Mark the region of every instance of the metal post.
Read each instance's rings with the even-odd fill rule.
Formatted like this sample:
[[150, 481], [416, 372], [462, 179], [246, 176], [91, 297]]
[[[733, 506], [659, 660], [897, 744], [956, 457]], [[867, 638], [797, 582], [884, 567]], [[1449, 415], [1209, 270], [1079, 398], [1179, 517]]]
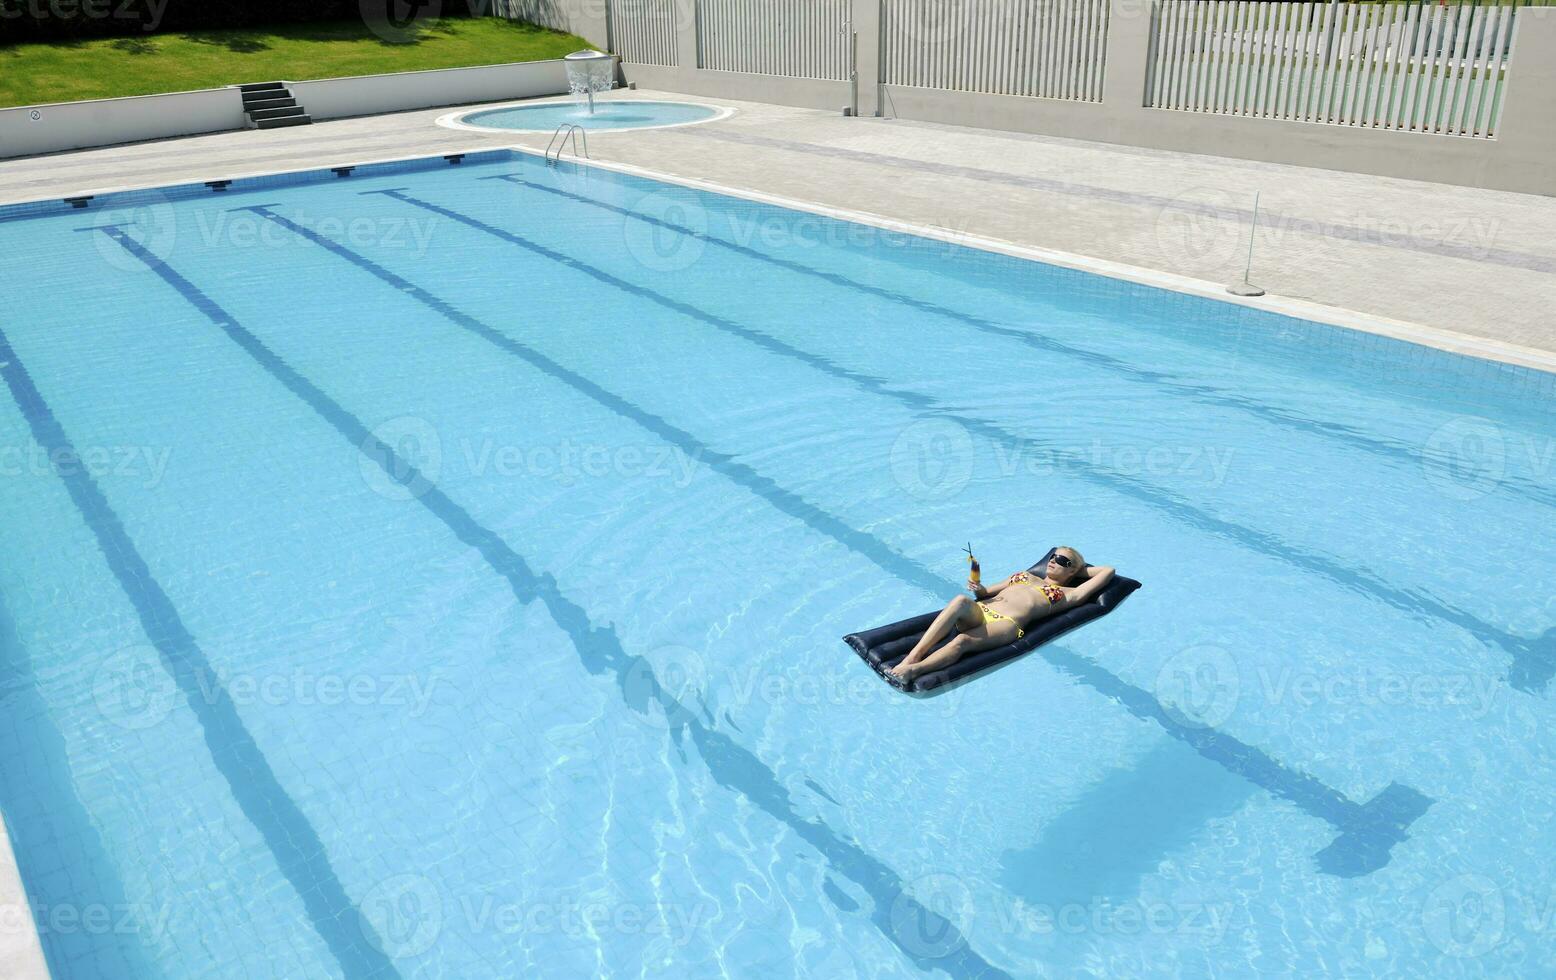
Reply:
[[857, 32], [850, 31], [850, 57], [851, 115], [857, 117], [859, 113], [859, 88], [858, 65], [858, 36]]
[[850, 83], [850, 102], [843, 110], [843, 115], [857, 117], [859, 109], [858, 88], [858, 36], [854, 28], [854, 0], [845, 0], [846, 4], [845, 20], [841, 31], [848, 40], [847, 66]]
[[1249, 235], [1248, 248], [1245, 266], [1245, 273], [1242, 281], [1228, 286], [1227, 291], [1234, 295], [1245, 297], [1255, 297], [1265, 295], [1265, 290], [1250, 283], [1251, 264], [1258, 218], [1260, 192], [1256, 192], [1252, 218]]

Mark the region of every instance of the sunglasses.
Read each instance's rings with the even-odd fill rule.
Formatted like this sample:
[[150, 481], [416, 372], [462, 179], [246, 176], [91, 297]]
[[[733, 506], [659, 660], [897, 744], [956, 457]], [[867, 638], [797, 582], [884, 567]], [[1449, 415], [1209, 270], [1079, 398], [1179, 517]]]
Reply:
[[1051, 560], [1063, 568], [1067, 569], [1073, 567], [1073, 562], [1069, 557], [1055, 553]]

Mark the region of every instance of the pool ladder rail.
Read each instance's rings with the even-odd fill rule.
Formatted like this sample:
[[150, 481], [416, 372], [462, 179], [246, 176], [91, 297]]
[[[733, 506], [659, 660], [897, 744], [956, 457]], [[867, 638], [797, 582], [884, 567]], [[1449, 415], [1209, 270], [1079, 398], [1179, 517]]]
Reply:
[[[560, 163], [564, 151], [571, 141], [574, 156], [579, 157], [579, 141], [582, 141], [582, 158], [589, 159], [586, 130], [577, 124], [564, 123], [558, 126], [547, 146], [544, 160], [549, 167]], [[556, 153], [553, 157], [553, 147]]]

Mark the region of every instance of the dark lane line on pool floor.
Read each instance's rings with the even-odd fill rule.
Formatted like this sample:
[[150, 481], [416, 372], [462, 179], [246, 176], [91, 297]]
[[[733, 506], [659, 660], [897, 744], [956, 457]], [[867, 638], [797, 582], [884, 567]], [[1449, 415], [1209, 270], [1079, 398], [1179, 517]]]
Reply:
[[[1156, 722], [1167, 734], [1186, 743], [1211, 760], [1338, 829], [1339, 837], [1316, 856], [1321, 871], [1342, 876], [1364, 875], [1387, 864], [1392, 845], [1406, 839], [1408, 826], [1433, 802], [1413, 788], [1392, 782], [1367, 804], [1358, 804], [1315, 778], [1282, 765], [1262, 751], [1216, 729], [1183, 724], [1149, 692], [1132, 685], [1093, 662], [1050, 644], [1038, 650], [1050, 663], [1120, 704], [1141, 720]], [[268, 205], [249, 209], [377, 277], [402, 295], [412, 297], [457, 326], [480, 337], [674, 445], [780, 510], [798, 519], [907, 584], [924, 586], [933, 595], [951, 594], [961, 587], [870, 534], [850, 528], [846, 523], [667, 422], [555, 362], [345, 246], [273, 212]]]
[[[594, 675], [613, 674], [628, 706], [640, 712], [647, 708], [636, 703], [644, 685], [677, 731], [687, 730], [716, 783], [747, 798], [824, 856], [832, 866], [870, 895], [876, 904], [871, 919], [883, 936], [912, 961], [928, 969], [947, 969], [952, 975], [1009, 979], [1008, 975], [979, 957], [951, 923], [912, 897], [894, 870], [820, 821], [807, 819], [797, 811], [779, 777], [755, 755], [701, 721], [695, 713], [662, 686], [648, 661], [628, 654], [612, 628], [595, 626], [583, 608], [566, 597], [549, 574], [538, 574], [500, 535], [484, 526], [372, 432], [360, 420], [284, 360], [187, 278], [117, 227], [101, 229], [154, 272], [217, 327], [275, 381], [310, 408], [354, 449], [374, 462], [462, 542], [477, 552], [506, 583], [524, 606], [540, 599], [553, 620], [568, 636], [585, 669]], [[935, 953], [954, 944], [955, 950], [942, 956], [925, 956], [913, 937], [937, 936]], [[270, 216], [266, 206], [242, 209]], [[396, 282], [408, 292], [418, 289], [400, 279]], [[296, 229], [313, 241], [312, 233]]]
[[[1181, 523], [1226, 538], [1256, 552], [1373, 597], [1406, 613], [1432, 617], [1501, 647], [1513, 658], [1506, 681], [1514, 688], [1534, 695], [1543, 691], [1556, 672], [1556, 627], [1534, 642], [1512, 634], [1422, 592], [1396, 587], [1328, 556], [1303, 551], [1275, 535], [1219, 517], [1164, 488], [1097, 466], [1085, 457], [1045, 443], [1049, 459], [1080, 478], [1163, 511]], [[774, 354], [796, 360], [869, 393], [889, 398], [924, 416], [952, 421], [992, 442], [1013, 450], [1040, 442], [982, 418], [960, 414], [919, 393], [896, 389], [883, 379], [858, 372], [767, 334], [619, 277], [580, 260], [458, 211], [413, 197], [401, 187], [362, 193], [386, 196], [463, 224], [678, 314], [740, 338]]]
[[[0, 777], [9, 791], [0, 799], [30, 910], [46, 914], [53, 909], [99, 907], [124, 911], [144, 909], [144, 904], [130, 903], [115, 863], [111, 861], [90, 811], [76, 793], [65, 735], [52, 721], [53, 714], [40, 689], [30, 654], [0, 593], [0, 697], [8, 726], [31, 737], [31, 752], [0, 754]], [[138, 930], [127, 935], [94, 929], [39, 929], [39, 938], [54, 976], [65, 977], [65, 970], [91, 970], [94, 975], [140, 977], [155, 976]], [[0, 925], [0, 931], [34, 927], [9, 918]], [[13, 748], [24, 744], [22, 738], [11, 734], [5, 741]], [[54, 873], [63, 866], [72, 870], [68, 876]], [[151, 924], [137, 917], [140, 926]]]
[[[578, 202], [718, 246], [754, 260], [953, 321], [980, 332], [1016, 341], [1037, 350], [1058, 354], [1119, 375], [1152, 388], [1173, 391], [1203, 404], [1242, 412], [1271, 424], [1304, 434], [1327, 437], [1353, 445], [1362, 450], [1407, 465], [1446, 465], [1452, 461], [1435, 458], [1405, 443], [1375, 437], [1343, 423], [1309, 418], [1239, 396], [1225, 389], [1193, 383], [1176, 375], [1138, 366], [1108, 354], [1073, 346], [1046, 334], [1014, 328], [977, 315], [961, 311], [767, 253], [688, 226], [583, 195], [527, 180], [523, 172], [476, 178], [480, 180], [499, 180]], [[1556, 508], [1556, 490], [1505, 474], [1498, 487], [1546, 506]]]
[[[301, 899], [311, 923], [348, 978], [390, 978], [400, 976], [383, 952], [381, 942], [349, 899], [329, 860], [321, 838], [293, 799], [287, 794], [237, 711], [225, 687], [86, 467], [55, 467], [120, 586], [133, 605], [145, 633], [200, 726], [213, 761], [242, 812], [256, 828], [280, 870]], [[0, 370], [37, 443], [48, 451], [50, 459], [79, 460], [77, 451], [32, 380], [4, 332], [0, 328]], [[117, 228], [103, 230], [133, 253], [151, 255]]]

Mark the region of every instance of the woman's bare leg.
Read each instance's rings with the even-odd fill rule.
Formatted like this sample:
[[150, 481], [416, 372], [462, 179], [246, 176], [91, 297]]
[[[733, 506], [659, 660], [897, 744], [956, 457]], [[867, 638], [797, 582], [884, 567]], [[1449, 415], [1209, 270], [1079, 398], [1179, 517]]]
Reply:
[[954, 630], [962, 631], [982, 622], [982, 616], [975, 602], [966, 596], [958, 596], [950, 602], [931, 624], [923, 636], [893, 672], [900, 673], [903, 668], [915, 664]]
[[[1013, 627], [1006, 636], [1006, 630], [1001, 630], [992, 635], [975, 636], [964, 634], [956, 638], [934, 653], [911, 665], [905, 661], [898, 669], [899, 676], [906, 680], [950, 666], [968, 654], [1004, 645], [1014, 639]], [[903, 673], [902, 666], [907, 666], [907, 670]]]

